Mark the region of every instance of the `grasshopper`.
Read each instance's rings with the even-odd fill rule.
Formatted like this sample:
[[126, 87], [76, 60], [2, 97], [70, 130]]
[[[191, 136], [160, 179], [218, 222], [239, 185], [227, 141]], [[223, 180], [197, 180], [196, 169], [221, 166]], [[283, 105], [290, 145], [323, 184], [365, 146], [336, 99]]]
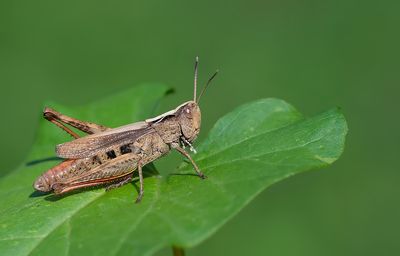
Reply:
[[[218, 70], [214, 73], [203, 88], [198, 99], [196, 95], [197, 89], [198, 57], [196, 56], [194, 78], [194, 95], [193, 100], [185, 102], [172, 110], [153, 118], [116, 128], [110, 128], [93, 123], [79, 120], [62, 114], [50, 108], [44, 108], [44, 118], [61, 128], [72, 136], [74, 140], [56, 146], [56, 155], [65, 160], [61, 163], [50, 169], [37, 178], [33, 185], [34, 189], [43, 192], [53, 192], [58, 195], [77, 189], [102, 185], [106, 185], [106, 191], [128, 183], [132, 180], [134, 172], [138, 171], [140, 186], [139, 192], [136, 202], [141, 202], [144, 192], [142, 167], [165, 155], [174, 149], [180, 153], [190, 161], [198, 176], [202, 179], [206, 178], [185, 148], [187, 145], [190, 150], [196, 152], [192, 145], [200, 132], [201, 118], [201, 112], [198, 104], [201, 97], [212, 80], [217, 75]], [[65, 125], [69, 125], [89, 135], [81, 137]]]

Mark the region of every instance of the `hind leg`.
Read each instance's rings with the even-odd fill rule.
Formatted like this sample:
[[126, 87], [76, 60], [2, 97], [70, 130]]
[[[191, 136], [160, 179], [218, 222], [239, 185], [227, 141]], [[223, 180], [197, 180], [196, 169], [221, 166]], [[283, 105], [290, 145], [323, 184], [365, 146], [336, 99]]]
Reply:
[[128, 153], [111, 160], [86, 172], [82, 173], [82, 175], [76, 175], [63, 181], [51, 185], [51, 189], [53, 189], [55, 194], [61, 194], [80, 188], [91, 187], [101, 185], [112, 184], [107, 187], [108, 190], [124, 185], [132, 179], [133, 172], [137, 169], [139, 174], [140, 188], [139, 194], [136, 201], [138, 203], [142, 199], [144, 188], [143, 184], [142, 163], [140, 158], [135, 153]]
[[122, 186], [130, 182], [131, 182], [131, 181], [133, 177], [133, 173], [132, 173], [128, 175], [122, 178], [122, 179], [117, 182], [113, 184], [111, 184], [106, 187], [106, 191], [110, 191], [111, 190]]
[[78, 135], [70, 129], [63, 124], [67, 124], [72, 126], [86, 133], [91, 134], [97, 133], [108, 130], [109, 128], [104, 126], [89, 122], [82, 121], [62, 114], [58, 112], [53, 109], [46, 107], [43, 112], [44, 118], [58, 126], [60, 128], [64, 130], [75, 138], [79, 138], [79, 135]]

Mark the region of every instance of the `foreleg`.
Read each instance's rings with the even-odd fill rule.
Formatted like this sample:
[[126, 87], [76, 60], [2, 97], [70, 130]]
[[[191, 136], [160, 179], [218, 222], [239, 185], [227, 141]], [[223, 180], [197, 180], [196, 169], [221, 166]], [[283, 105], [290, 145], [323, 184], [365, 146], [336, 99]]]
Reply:
[[199, 168], [192, 158], [189, 153], [187, 153], [184, 149], [179, 146], [179, 144], [174, 144], [173, 147], [174, 148], [180, 153], [188, 159], [189, 159], [193, 166], [196, 172], [200, 178], [205, 179], [206, 177], [200, 170]]

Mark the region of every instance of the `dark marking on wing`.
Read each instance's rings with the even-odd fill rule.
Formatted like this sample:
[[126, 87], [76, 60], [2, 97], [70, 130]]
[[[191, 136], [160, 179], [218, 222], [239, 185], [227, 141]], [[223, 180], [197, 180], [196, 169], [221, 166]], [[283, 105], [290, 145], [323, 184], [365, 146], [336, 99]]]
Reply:
[[96, 155], [93, 157], [93, 166], [96, 161], [100, 166], [102, 163], [102, 162], [100, 158]]
[[106, 152], [107, 156], [109, 159], [113, 159], [116, 158], [116, 154], [114, 150], [113, 150]]
[[121, 154], [125, 154], [133, 152], [132, 151], [132, 150], [130, 146], [130, 144], [126, 144], [128, 145], [124, 145], [120, 147]]

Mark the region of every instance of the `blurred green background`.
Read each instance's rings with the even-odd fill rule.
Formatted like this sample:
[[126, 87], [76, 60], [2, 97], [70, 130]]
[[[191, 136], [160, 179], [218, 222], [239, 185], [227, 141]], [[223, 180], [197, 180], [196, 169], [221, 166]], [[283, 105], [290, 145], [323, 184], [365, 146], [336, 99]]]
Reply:
[[[333, 166], [322, 171], [306, 173], [284, 181], [264, 192], [238, 215], [207, 241], [188, 251], [190, 255], [399, 255], [400, 175], [397, 163], [400, 140], [399, 100], [400, 92], [399, 62], [400, 56], [400, 1], [311, 1], [276, 0], [262, 1], [15, 1], [0, 1], [0, 82], [1, 148], [0, 177], [20, 164], [31, 147], [44, 101], [50, 100], [69, 105], [83, 104], [143, 82], [162, 82], [176, 89], [161, 105], [159, 111], [165, 111], [192, 97], [193, 62], [196, 55], [200, 56], [200, 81], [205, 81], [216, 68], [220, 69], [220, 74], [202, 100], [203, 123], [202, 140], [217, 119], [240, 104], [263, 97], [278, 97], [290, 102], [306, 115], [312, 115], [337, 105], [342, 107], [348, 121], [350, 130], [344, 155]], [[161, 161], [160, 166], [177, 166], [180, 158], [175, 155]], [[166, 249], [158, 255], [170, 253]]]

